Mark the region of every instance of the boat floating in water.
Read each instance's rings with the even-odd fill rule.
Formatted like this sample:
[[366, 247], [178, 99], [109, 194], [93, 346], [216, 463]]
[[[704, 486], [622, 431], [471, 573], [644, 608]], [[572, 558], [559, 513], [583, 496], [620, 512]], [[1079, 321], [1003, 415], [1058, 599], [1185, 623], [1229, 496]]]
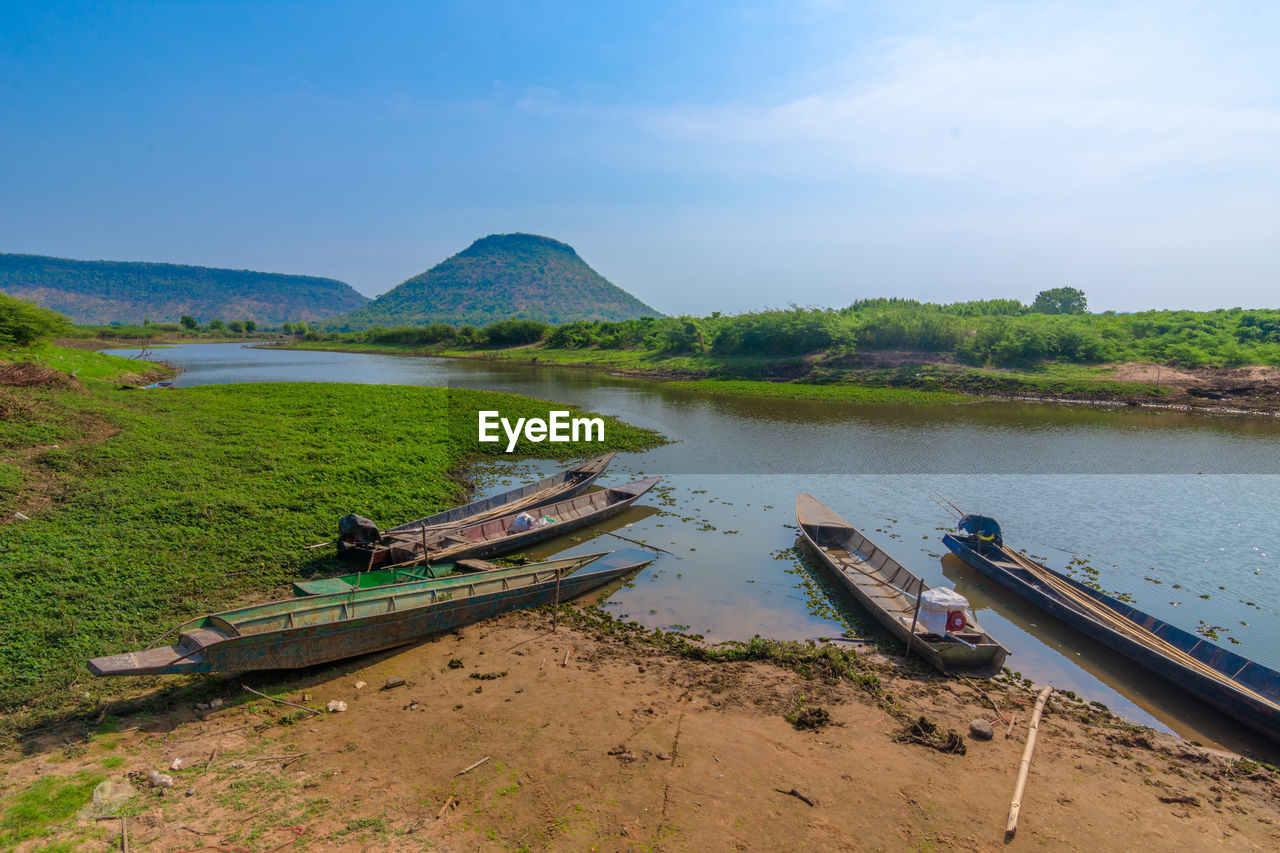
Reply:
[[965, 514], [959, 520], [957, 534], [944, 534], [943, 543], [970, 566], [1071, 626], [1177, 686], [1211, 704], [1229, 716], [1280, 743], [1280, 673], [1172, 625], [1034, 561], [1004, 545], [1000, 524], [988, 516]]
[[339, 537], [336, 541], [339, 554], [344, 558], [365, 567], [372, 568], [397, 561], [390, 552], [406, 537], [420, 539], [424, 533], [429, 535], [448, 529], [523, 510], [529, 510], [573, 497], [588, 489], [610, 464], [615, 454], [611, 452], [588, 460], [578, 465], [535, 482], [381, 531], [370, 521], [355, 515], [344, 516], [339, 523]]
[[[810, 495], [801, 493], [796, 499], [796, 515], [803, 537], [845, 589], [893, 635], [943, 673], [958, 669], [971, 670], [974, 674], [993, 675], [999, 671], [1008, 654], [1008, 650], [981, 629], [964, 599], [950, 589], [930, 590], [923, 581], [879, 548], [837, 514]], [[921, 618], [921, 606], [932, 597], [948, 607], [941, 611], [941, 625], [927, 616]]]
[[653, 554], [637, 549], [624, 549], [596, 558], [573, 558], [526, 566], [513, 570], [399, 584], [269, 602], [193, 619], [178, 626], [179, 641], [173, 645], [88, 660], [88, 668], [96, 676], [115, 676], [262, 670], [305, 667], [402, 646], [512, 610], [566, 601], [636, 571], [653, 560]]

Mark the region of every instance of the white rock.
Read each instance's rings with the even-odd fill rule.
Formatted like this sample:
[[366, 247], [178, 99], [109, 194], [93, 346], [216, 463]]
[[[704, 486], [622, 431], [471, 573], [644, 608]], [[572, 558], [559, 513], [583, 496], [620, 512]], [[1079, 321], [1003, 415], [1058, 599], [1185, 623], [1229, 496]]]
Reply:
[[329, 712], [334, 713], [343, 712], [347, 710], [347, 704], [340, 700], [331, 700], [326, 706], [326, 708]]
[[22, 521], [30, 520], [28, 516], [20, 512], [15, 512], [13, 516], [15, 520]]
[[362, 680], [358, 680], [355, 684], [355, 689], [359, 690], [366, 686], [366, 682]]
[[221, 698], [215, 698], [210, 700], [209, 705], [210, 709], [215, 709], [219, 708], [223, 706], [224, 702]]
[[167, 774], [159, 773], [153, 769], [147, 771], [146, 775], [148, 779], [154, 787], [165, 788], [172, 788], [174, 784], [172, 777]]

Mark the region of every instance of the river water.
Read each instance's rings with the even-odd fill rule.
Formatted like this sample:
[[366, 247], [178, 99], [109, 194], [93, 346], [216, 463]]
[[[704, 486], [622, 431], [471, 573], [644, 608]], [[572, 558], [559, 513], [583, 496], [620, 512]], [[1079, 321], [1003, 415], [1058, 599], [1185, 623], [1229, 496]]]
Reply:
[[[662, 432], [672, 443], [644, 453], [620, 454], [603, 480], [608, 485], [655, 473], [665, 477], [659, 490], [609, 528], [671, 551], [607, 601], [611, 611], [648, 626], [686, 629], [716, 640], [765, 636], [798, 639], [837, 635], [843, 630], [873, 631], [870, 618], [828, 587], [823, 572], [797, 556], [794, 505], [797, 492], [807, 491], [826, 503], [932, 585], [953, 585], [969, 598], [983, 627], [1010, 649], [1009, 669], [1107, 705], [1131, 719], [1188, 737], [1254, 752], [1270, 751], [1229, 721], [989, 582], [947, 553], [939, 538], [954, 520], [933, 494], [1001, 520], [1007, 543], [1113, 593], [1129, 595], [1137, 607], [1190, 631], [1216, 629], [1219, 644], [1280, 670], [1280, 418], [1195, 414], [1156, 410], [982, 401], [958, 405], [878, 406], [717, 395], [571, 369], [369, 354], [248, 348], [235, 344], [196, 344], [160, 350], [158, 356], [184, 369], [178, 386], [239, 382], [306, 381], [407, 384], [501, 390], [575, 405]], [[494, 491], [556, 469], [561, 464], [524, 461], [493, 466], [479, 477], [483, 491]], [[581, 543], [564, 538], [536, 552], [607, 550], [623, 543], [609, 537]], [[405, 519], [378, 518], [378, 507], [352, 507], [388, 527]]]

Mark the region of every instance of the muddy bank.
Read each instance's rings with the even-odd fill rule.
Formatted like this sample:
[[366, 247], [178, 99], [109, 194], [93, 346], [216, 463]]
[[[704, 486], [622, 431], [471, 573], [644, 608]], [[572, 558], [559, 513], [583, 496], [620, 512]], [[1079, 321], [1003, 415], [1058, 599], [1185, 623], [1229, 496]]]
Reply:
[[[1004, 849], [1003, 830], [1034, 695], [1026, 684], [941, 680], [911, 664], [905, 671], [875, 653], [855, 667], [866, 678], [833, 680], [761, 660], [709, 663], [673, 653], [620, 632], [563, 619], [553, 634], [547, 612], [516, 613], [392, 654], [298, 675], [211, 677], [183, 683], [127, 712], [31, 735], [5, 765], [3, 802], [41, 778], [122, 779], [156, 769], [172, 774], [173, 788], [154, 788], [144, 781], [126, 806], [131, 849], [344, 850], [800, 850]], [[1091, 706], [1055, 695], [1044, 718], [1015, 845], [1061, 849], [1271, 850], [1280, 842], [1280, 782], [1261, 766], [1127, 724]], [[119, 821], [93, 821], [88, 815], [55, 822], [16, 848], [31, 851], [55, 840], [79, 843], [84, 850], [119, 849]], [[959, 754], [899, 740], [903, 720], [921, 716], [959, 734]], [[241, 682], [312, 709], [343, 701], [346, 711], [314, 714], [242, 691]], [[978, 741], [967, 733], [975, 717], [994, 722], [994, 740]], [[1014, 723], [1009, 738], [992, 702]], [[791, 720], [817, 722], [818, 728], [798, 728]]]

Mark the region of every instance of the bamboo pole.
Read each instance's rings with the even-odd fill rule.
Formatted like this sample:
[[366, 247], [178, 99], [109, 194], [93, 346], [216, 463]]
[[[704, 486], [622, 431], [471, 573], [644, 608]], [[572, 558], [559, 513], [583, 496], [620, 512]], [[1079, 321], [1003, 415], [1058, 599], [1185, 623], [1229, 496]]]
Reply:
[[909, 631], [906, 654], [904, 656], [904, 663], [909, 658], [913, 645], [917, 642], [915, 632], [924, 584], [922, 579], [918, 579], [916, 594], [916, 602], [913, 611], [912, 621]]
[[1027, 742], [1020, 763], [1018, 776], [1010, 808], [1005, 834], [1007, 842], [1015, 833], [1030, 766], [1037, 739], [1039, 722], [1046, 703], [1053, 688], [1047, 685], [1038, 696], [1030, 722]]

